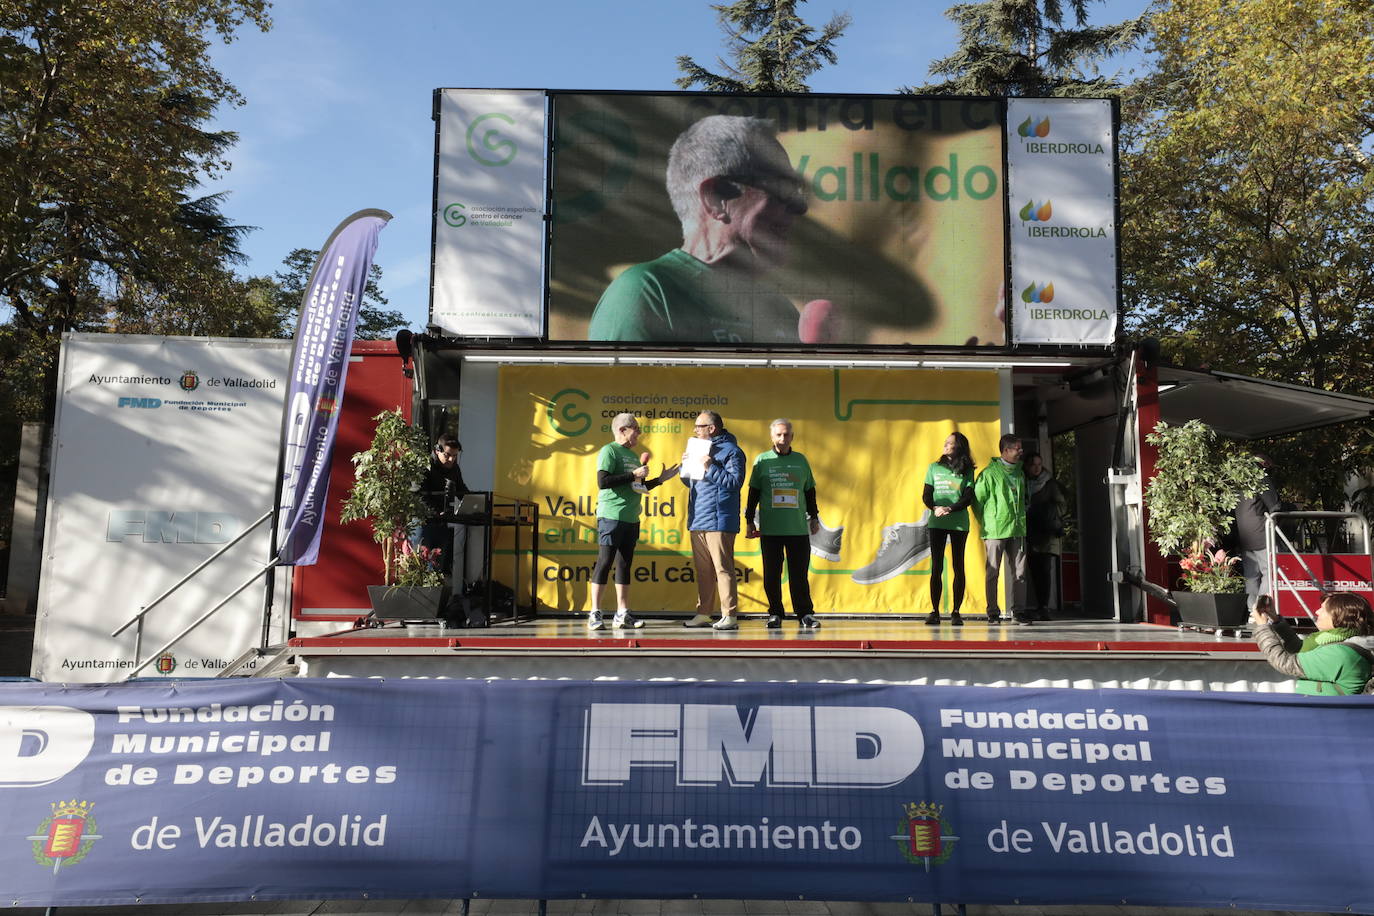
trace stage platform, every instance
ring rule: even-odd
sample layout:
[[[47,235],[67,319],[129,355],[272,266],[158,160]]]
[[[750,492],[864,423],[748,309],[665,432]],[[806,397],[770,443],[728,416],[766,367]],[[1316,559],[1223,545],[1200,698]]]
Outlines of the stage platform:
[[[684,628],[682,617],[647,619],[642,629],[587,631],[583,617],[560,616],[497,624],[486,629],[452,629],[435,622],[398,623],[291,640],[289,647],[301,676],[505,678],[899,683],[903,684],[1292,692],[1292,681],[1269,668],[1252,640],[1146,624],[1120,624],[1109,620],[1061,619],[1029,625],[989,625],[982,616],[966,618],[965,626],[926,626],[920,619],[824,618],[820,630],[804,630],[791,618],[778,630],[766,629],[764,618],[745,618],[736,632]]]

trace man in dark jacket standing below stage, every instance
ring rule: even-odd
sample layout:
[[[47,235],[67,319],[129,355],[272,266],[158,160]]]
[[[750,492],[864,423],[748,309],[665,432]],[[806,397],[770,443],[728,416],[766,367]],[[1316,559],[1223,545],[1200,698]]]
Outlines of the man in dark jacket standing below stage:
[[[725,429],[721,416],[713,411],[703,411],[696,419],[693,437],[710,441],[705,454],[698,459],[691,450],[683,456],[682,479],[689,490],[688,522],[698,594],[696,615],[683,624],[688,627],[712,627],[718,630],[738,629],[737,616],[738,599],[734,563],[734,543],[740,527],[741,491],[745,478],[745,458],[734,436]],[[717,591],[722,616],[712,624],[712,614]]]
[[[986,552],[985,577],[988,624],[1000,624],[999,577],[1001,568],[1005,563],[1011,571],[1013,604],[1024,589],[1027,569],[1026,532],[1027,487],[1022,465],[1023,446],[1018,436],[1006,433],[999,441],[999,456],[992,459],[976,478],[974,490],[974,509],[980,525]],[[1031,619],[1024,613],[1017,615],[1018,622],[1029,623]]]

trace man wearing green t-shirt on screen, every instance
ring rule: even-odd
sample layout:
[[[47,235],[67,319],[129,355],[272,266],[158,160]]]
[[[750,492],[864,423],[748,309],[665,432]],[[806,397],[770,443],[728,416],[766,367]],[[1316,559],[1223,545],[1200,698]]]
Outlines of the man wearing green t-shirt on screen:
[[[756,457],[751,470],[745,514],[747,538],[760,538],[763,569],[763,584],[768,603],[768,629],[781,628],[783,618],[782,587],[781,579],[785,556],[792,609],[803,629],[817,629],[821,624],[814,614],[809,585],[810,536],[820,530],[814,478],[806,458],[791,447],[794,434],[792,421],[780,417],[770,424],[771,450]]]
[[[807,211],[805,187],[776,136],[776,128],[770,120],[713,114],[694,123],[677,138],[668,156],[666,188],[683,230],[683,245],[652,261],[631,266],[608,286],[594,311],[587,334],[589,340],[664,341],[687,343],[799,343],[799,310],[764,277],[787,261],[791,223]]]

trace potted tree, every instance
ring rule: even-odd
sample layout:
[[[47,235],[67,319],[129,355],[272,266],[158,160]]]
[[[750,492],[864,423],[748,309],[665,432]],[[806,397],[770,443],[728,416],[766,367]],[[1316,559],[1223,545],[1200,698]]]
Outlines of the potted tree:
[[[1239,558],[1227,555],[1218,542],[1227,529],[1238,501],[1259,491],[1264,472],[1255,458],[1227,441],[1219,439],[1211,428],[1196,419],[1177,427],[1160,422],[1146,440],[1159,449],[1156,472],[1145,488],[1145,501],[1150,514],[1151,538],[1163,554],[1180,556],[1182,590],[1171,591],[1183,623],[1214,627],[1243,627],[1247,616],[1244,581],[1236,568]]]
[[[449,596],[439,561],[439,550],[411,546],[411,540],[427,510],[420,497],[419,488],[430,464],[429,449],[425,433],[407,422],[398,408],[375,416],[376,429],[369,449],[351,456],[355,467],[355,482],[343,505],[342,522],[365,520],[371,524],[374,541],[382,547],[383,585],[369,587],[369,594],[376,617],[430,619],[442,614]]]

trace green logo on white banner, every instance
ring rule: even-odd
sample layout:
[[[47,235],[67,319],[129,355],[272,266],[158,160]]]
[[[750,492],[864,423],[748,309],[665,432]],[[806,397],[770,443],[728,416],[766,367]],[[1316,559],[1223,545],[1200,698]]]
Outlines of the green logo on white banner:
[[[512,125],[516,122],[512,117],[499,113],[489,113],[475,118],[469,126],[466,137],[467,149],[470,156],[481,165],[492,167],[508,165],[516,157],[517,149],[514,141],[503,137],[498,126],[490,126],[479,133],[479,126],[491,119],[498,119]]]

